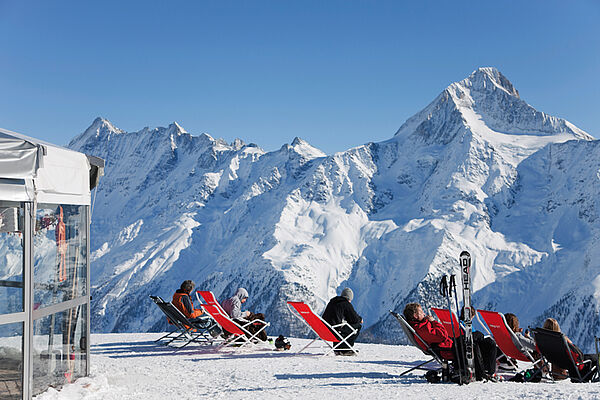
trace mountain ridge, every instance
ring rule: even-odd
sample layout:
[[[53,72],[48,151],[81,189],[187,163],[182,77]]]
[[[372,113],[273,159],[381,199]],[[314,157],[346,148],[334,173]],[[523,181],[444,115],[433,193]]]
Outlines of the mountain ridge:
[[[104,120],[97,121],[69,144],[74,149],[106,158],[109,168],[98,190],[92,237],[94,301],[91,312],[94,325],[98,331],[164,330],[164,319],[150,302],[130,301],[155,293],[167,298],[183,279],[195,279],[199,288],[212,290],[222,300],[242,285],[251,293],[249,308],[266,313],[276,333],[306,332],[287,311],[285,300],[305,300],[318,312],[342,285],[355,289],[355,305],[365,318],[365,338],[377,341],[403,341],[403,336],[388,315],[389,308],[399,311],[408,300],[419,300],[426,306],[443,305],[436,286],[440,276],[456,270],[459,251],[467,248],[474,256],[474,300],[509,313],[521,310],[517,306],[526,300],[513,300],[504,282],[512,283],[521,296],[527,296],[526,286],[512,282],[532,270],[529,282],[541,282],[548,265],[561,272],[578,249],[572,240],[557,250],[548,236],[533,235],[534,241],[519,236],[509,226],[515,212],[538,215],[539,221],[528,219],[528,224],[566,228],[553,220],[557,218],[586,227],[592,236],[581,245],[591,254],[598,220],[582,220],[580,199],[590,194],[581,182],[564,178],[580,190],[579,197],[566,201],[567,185],[551,199],[562,203],[566,217],[534,213],[540,194],[530,189],[554,170],[540,167],[547,151],[564,152],[563,162],[573,166],[581,159],[599,171],[598,158],[574,156],[579,146],[597,147],[594,139],[566,120],[545,115],[524,102],[510,81],[494,68],[481,68],[462,81],[450,85],[427,106],[404,123],[390,139],[327,155],[299,138],[271,153],[237,140],[230,144],[207,135],[193,136],[178,126],[125,133]],[[526,299],[533,305],[524,309],[522,321],[535,321],[569,296],[600,298],[599,291],[566,283],[543,299]],[[600,272],[598,264],[592,261],[578,269],[580,276],[591,282]],[[565,331],[572,335],[583,326],[561,308]],[[598,301],[583,312],[590,316],[599,309]],[[579,337],[583,346],[590,345],[590,335]],[[592,175],[585,184],[595,188]]]

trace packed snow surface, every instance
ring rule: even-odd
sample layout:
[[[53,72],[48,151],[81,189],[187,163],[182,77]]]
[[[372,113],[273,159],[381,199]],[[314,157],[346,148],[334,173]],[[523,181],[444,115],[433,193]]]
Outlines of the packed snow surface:
[[[153,342],[160,334],[92,334],[91,377],[82,378],[58,391],[52,388],[34,399],[39,400],[60,400],[195,399],[205,398],[210,399],[384,399],[388,398],[431,399],[538,399],[599,398],[600,384],[574,384],[570,382],[546,383],[478,382],[463,386],[455,384],[428,384],[422,376],[424,371],[416,371],[400,377],[402,372],[426,359],[419,349],[402,345],[358,344],[359,355],[353,357],[325,356],[317,347],[306,354],[296,354],[309,340],[291,338],[292,350],[283,352],[274,351],[267,346],[256,349],[221,349],[192,345],[178,351]]]

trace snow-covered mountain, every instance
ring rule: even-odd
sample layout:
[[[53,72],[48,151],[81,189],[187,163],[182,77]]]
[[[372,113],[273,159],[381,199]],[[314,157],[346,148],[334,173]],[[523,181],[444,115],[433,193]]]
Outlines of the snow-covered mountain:
[[[287,310],[285,300],[303,299],[320,311],[341,286],[351,286],[355,292],[354,305],[365,320],[365,339],[396,342],[403,339],[396,322],[388,317],[388,309],[402,310],[405,303],[416,299],[428,306],[444,304],[437,291],[440,275],[458,271],[457,255],[466,248],[473,255],[475,305],[518,314],[524,326],[551,315],[557,317],[565,332],[586,348],[599,332],[600,286],[598,194],[600,175],[600,143],[567,121],[537,111],[521,99],[512,84],[495,68],[479,68],[464,80],[450,85],[428,106],[405,122],[389,141],[371,143],[328,156],[299,138],[271,153],[238,139],[230,144],[206,135],[192,136],[175,123],[166,127],[125,133],[100,117],[68,146],[107,160],[106,174],[97,191],[92,226],[93,327],[97,331],[144,331],[164,328],[164,318],[147,296],[155,293],[168,299],[183,279],[194,279],[198,288],[212,290],[222,300],[242,285],[250,291],[249,309],[264,312],[272,322],[271,333],[298,334],[304,329]]]

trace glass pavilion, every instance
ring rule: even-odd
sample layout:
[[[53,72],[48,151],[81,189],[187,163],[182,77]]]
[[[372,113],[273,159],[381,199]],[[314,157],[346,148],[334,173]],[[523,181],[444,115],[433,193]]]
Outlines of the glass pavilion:
[[[13,132],[0,129],[0,399],[29,399],[51,387],[57,387],[89,374],[90,294],[89,247],[90,193],[103,173],[104,160],[42,142]]]

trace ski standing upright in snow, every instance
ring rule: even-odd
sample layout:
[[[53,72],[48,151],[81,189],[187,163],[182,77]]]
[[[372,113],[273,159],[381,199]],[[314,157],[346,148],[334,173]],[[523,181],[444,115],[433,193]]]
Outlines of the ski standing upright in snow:
[[[459,257],[462,277],[463,299],[463,312],[465,328],[465,352],[466,364],[465,372],[466,382],[472,382],[475,380],[474,355],[474,351],[472,331],[472,322],[471,293],[471,257],[468,251],[462,251]]]

